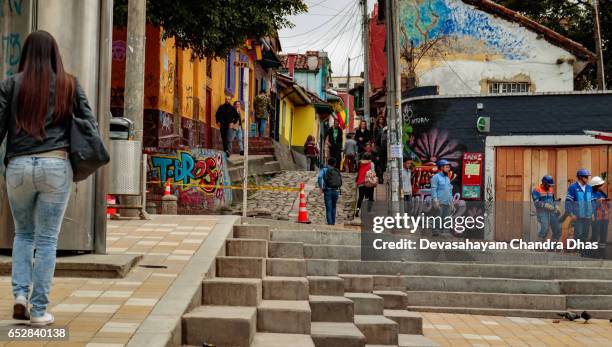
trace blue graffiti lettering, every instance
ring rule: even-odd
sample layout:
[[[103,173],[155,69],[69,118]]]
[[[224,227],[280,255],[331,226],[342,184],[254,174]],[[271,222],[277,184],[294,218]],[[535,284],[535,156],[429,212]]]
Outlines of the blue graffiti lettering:
[[[23,0],[8,0],[8,4],[9,14],[12,15],[20,16],[22,12],[23,6]],[[0,17],[4,17],[4,9],[6,0],[0,0]]]
[[[19,33],[10,33],[2,37],[2,47],[5,55],[4,62],[10,66],[15,66],[19,63],[21,52],[21,38]]]
[[[188,153],[182,152],[179,160],[178,157],[175,161],[175,176],[174,178],[175,182],[184,182],[185,184],[189,184],[191,180],[195,179],[195,178],[192,172],[195,167],[195,162],[192,156]]]
[[[169,167],[171,167],[173,163],[173,160],[169,158],[161,157],[152,157],[151,159],[152,165],[154,169],[159,170],[160,176],[160,181],[165,183],[168,177],[168,173],[172,173],[172,170],[169,170]]]

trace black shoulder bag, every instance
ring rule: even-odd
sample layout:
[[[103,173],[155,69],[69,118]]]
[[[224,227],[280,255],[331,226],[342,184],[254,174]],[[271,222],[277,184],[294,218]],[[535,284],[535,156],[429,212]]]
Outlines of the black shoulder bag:
[[[98,129],[86,119],[78,118],[73,114],[71,122],[70,133],[70,151],[69,156],[73,172],[73,181],[78,182],[84,180],[101,167],[105,165],[110,161],[110,157],[99,134]],[[78,107],[75,111],[78,112]]]

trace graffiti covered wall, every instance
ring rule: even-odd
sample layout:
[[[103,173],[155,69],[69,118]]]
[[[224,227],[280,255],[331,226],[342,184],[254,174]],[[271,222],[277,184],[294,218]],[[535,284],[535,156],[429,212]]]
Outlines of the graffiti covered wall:
[[[158,209],[161,205],[160,201],[164,191],[164,184],[169,180],[172,186],[172,193],[178,197],[179,214],[194,214],[211,211],[223,206],[231,205],[232,197],[231,189],[223,188],[231,185],[225,157],[221,151],[202,149],[192,149],[188,151],[161,151],[155,148],[145,149],[148,154],[147,179],[149,194],[147,199],[158,203]]]
[[[418,86],[435,85],[440,86],[440,94],[473,94],[488,93],[488,81],[523,82],[530,84],[530,91],[546,92],[553,91],[573,91],[574,68],[571,62],[576,59],[573,55],[541,38],[535,33],[516,23],[500,18],[459,0],[400,0],[400,30],[402,58],[402,67],[404,74],[415,73]]]

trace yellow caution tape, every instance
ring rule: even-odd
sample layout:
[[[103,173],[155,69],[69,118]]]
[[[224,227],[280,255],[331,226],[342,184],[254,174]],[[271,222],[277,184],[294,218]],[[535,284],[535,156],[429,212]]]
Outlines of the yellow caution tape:
[[[215,188],[237,190],[242,190],[243,186],[228,185],[224,185],[202,184],[194,183],[186,184],[173,182],[175,183],[169,183],[173,186],[189,187],[210,188]],[[299,192],[301,188],[297,187],[289,187],[267,186],[254,186],[250,185],[252,186],[247,186],[247,190],[261,190],[284,191],[292,191]],[[148,181],[147,184],[162,184],[162,181]]]

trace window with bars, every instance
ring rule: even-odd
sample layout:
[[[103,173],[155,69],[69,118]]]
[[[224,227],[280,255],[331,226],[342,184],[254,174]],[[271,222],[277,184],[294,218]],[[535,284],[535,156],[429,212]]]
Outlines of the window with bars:
[[[530,83],[526,82],[489,82],[488,85],[489,93],[492,94],[518,93],[525,93],[530,91]]]

